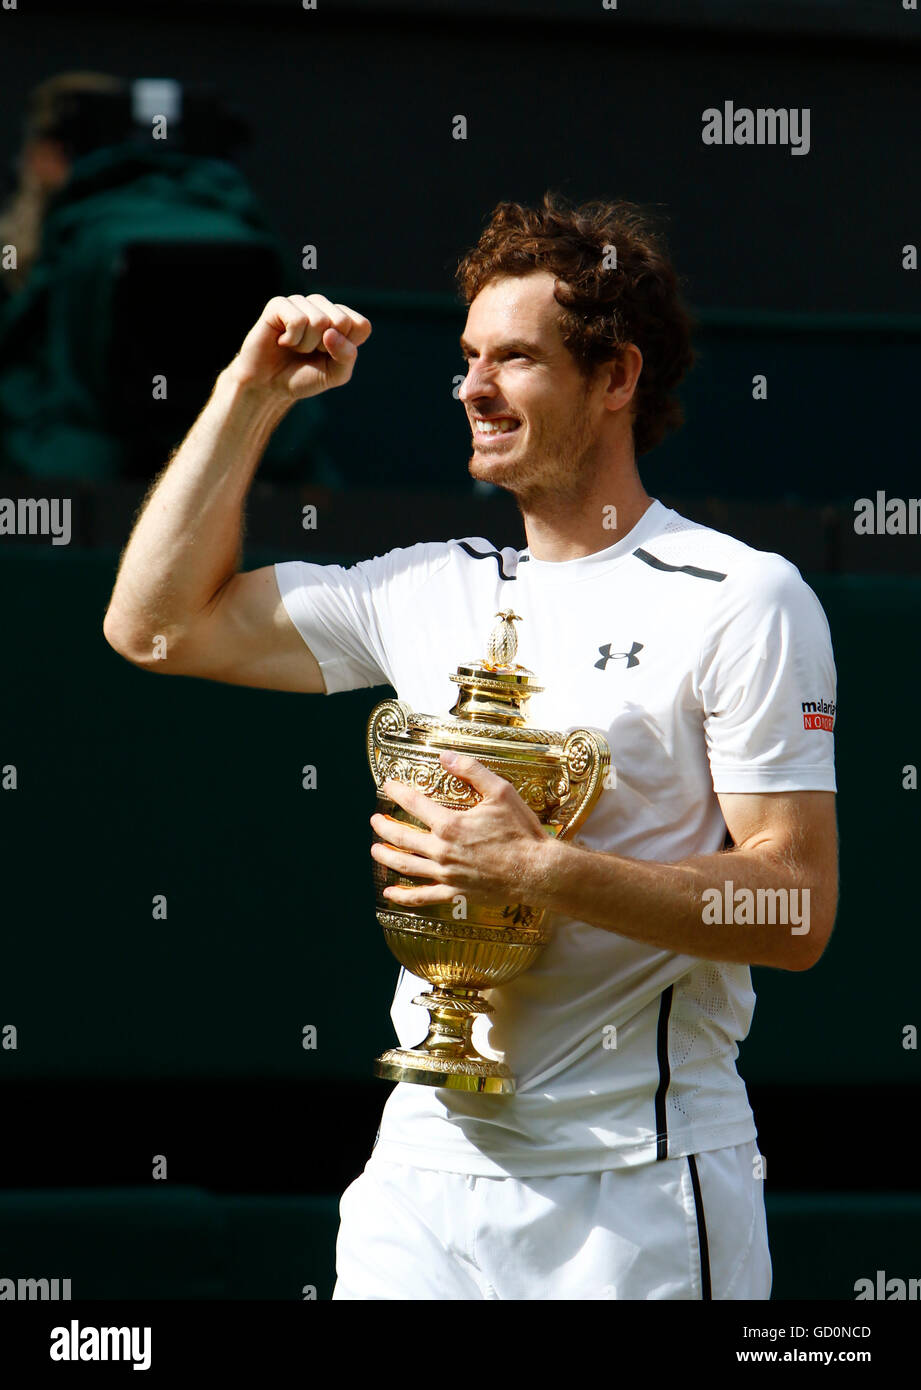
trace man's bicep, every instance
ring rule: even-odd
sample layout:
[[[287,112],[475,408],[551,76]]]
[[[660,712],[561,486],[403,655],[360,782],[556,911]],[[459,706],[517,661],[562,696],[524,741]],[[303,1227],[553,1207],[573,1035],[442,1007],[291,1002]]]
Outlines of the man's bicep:
[[[836,796],[833,792],[821,790],[744,793],[719,793],[718,799],[735,848],[748,849],[766,848],[796,859],[810,860],[815,858],[837,864]]]
[[[236,574],[224,585],[185,636],[174,667],[182,673],[234,684],[304,693],[325,693],[326,685],[320,665],[288,613],[279,590],[274,566],[269,566]]]
[[[769,793],[720,793],[718,799],[735,849],[759,853],[769,862],[773,859],[795,874],[802,888],[808,888],[821,922],[825,924],[825,937],[830,934],[837,906],[838,888],[838,841],[835,793],[822,789]]]

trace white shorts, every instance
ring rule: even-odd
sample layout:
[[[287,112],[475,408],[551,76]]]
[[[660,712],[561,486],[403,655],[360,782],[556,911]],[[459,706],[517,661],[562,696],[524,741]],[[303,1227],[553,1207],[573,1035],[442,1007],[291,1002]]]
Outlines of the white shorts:
[[[755,1140],[740,1145],[642,1165],[593,1173],[533,1178],[479,1177],[392,1163],[371,1157],[362,1173],[341,1197],[334,1300],[607,1300],[768,1300],[772,1277],[757,1145]]]

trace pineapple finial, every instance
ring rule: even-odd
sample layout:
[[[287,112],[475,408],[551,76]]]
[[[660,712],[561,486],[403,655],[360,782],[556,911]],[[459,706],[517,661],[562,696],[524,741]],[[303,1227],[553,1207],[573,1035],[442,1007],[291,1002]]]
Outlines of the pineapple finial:
[[[518,644],[517,632],[513,625],[514,620],[520,621],[521,617],[509,609],[498,612],[495,616],[502,621],[495,624],[489,637],[485,664],[492,669],[514,665]]]

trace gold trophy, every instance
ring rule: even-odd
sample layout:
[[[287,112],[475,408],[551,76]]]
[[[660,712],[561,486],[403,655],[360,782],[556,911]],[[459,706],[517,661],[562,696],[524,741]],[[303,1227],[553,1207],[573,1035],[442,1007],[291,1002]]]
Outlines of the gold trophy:
[[[564,838],[583,824],[599,795],[611,760],[608,744],[598,732],[580,728],[566,734],[530,727],[523,708],[530,696],[543,690],[528,669],[516,664],[518,615],[505,609],[490,635],[486,659],[460,665],[450,679],[461,688],[448,717],[415,713],[406,702],[390,699],[375,706],[367,726],[367,755],[378,790],[377,811],[424,830],[428,828],[380,791],[387,778],[413,785],[441,805],[462,812],[478,804],[481,794],[440,764],[439,753],[446,749],[471,755],[512,784],[552,837]],[[391,950],[404,968],[433,986],[412,1000],[430,1012],[428,1037],[415,1049],[389,1049],[375,1061],[375,1074],[385,1079],[494,1094],[513,1094],[516,1084],[507,1064],[481,1056],[471,1038],[475,1016],[494,1012],[480,991],[505,984],[533,964],[549,938],[546,913],[519,902],[501,907],[467,906],[460,893],[450,902],[413,907],[398,905],[382,895],[386,886],[419,884],[375,860],[376,915]]]

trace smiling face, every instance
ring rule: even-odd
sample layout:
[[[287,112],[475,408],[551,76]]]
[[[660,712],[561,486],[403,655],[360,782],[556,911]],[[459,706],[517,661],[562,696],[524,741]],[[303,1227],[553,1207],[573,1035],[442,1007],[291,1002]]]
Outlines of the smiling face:
[[[604,405],[604,372],[587,382],[563,341],[558,321],[560,309],[553,297],[554,276],[542,269],[523,276],[505,276],[488,282],[470,304],[461,346],[469,370],[459,392],[472,429],[473,449],[469,464],[470,475],[511,491],[525,508],[555,495],[574,499],[590,489],[601,463],[602,428],[609,414]]]

